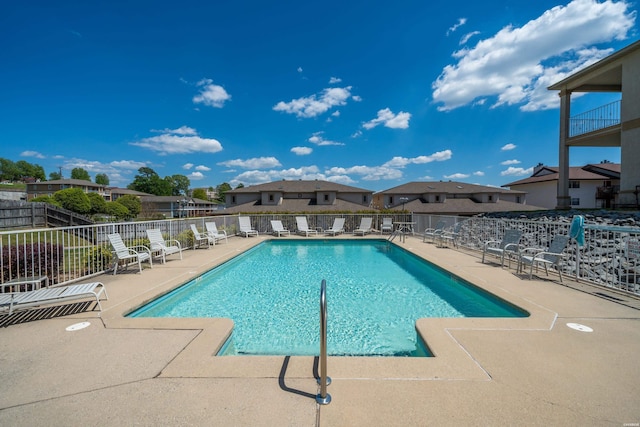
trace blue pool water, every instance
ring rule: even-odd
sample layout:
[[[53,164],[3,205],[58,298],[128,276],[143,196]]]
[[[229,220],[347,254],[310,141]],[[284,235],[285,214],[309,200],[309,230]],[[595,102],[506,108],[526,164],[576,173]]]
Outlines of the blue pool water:
[[[415,328],[416,319],[428,317],[526,317],[527,313],[427,262],[405,250],[384,240],[270,240],[263,243],[130,314],[134,317],[227,317],[234,321],[234,332],[224,354],[284,355],[317,355],[319,351],[319,296],[321,279],[327,280],[328,333],[327,346],[330,355],[420,355],[422,349]]]

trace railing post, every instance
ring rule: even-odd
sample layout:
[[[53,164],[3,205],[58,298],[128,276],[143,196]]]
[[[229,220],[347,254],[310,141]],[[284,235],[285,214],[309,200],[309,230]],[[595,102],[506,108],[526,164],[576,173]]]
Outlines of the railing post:
[[[327,375],[327,318],[326,295],[326,280],[323,279],[321,283],[320,300],[320,374],[318,380],[321,388],[320,393],[316,397],[316,401],[318,404],[325,405],[331,403],[331,396],[326,391],[326,387],[331,383],[331,379]]]

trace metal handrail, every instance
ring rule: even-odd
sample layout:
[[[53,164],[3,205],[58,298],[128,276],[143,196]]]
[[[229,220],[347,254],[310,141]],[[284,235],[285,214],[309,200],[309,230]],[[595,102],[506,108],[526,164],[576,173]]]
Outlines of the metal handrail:
[[[331,396],[327,393],[326,388],[331,382],[331,380],[327,375],[327,316],[326,293],[326,281],[324,278],[321,283],[320,298],[320,375],[318,379],[321,388],[320,392],[316,397],[316,403],[324,405],[331,403]]]

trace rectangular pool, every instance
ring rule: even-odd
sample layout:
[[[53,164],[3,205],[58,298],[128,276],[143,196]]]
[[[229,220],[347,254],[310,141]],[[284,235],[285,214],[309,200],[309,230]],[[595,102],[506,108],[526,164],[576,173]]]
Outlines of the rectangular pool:
[[[267,240],[266,241],[133,312],[129,317],[226,317],[235,321],[232,337],[225,347],[224,355],[319,355],[319,295],[321,279],[327,280],[327,347],[329,355],[406,356],[426,356],[428,352],[417,336],[415,325],[416,319],[430,317],[527,317],[528,313],[385,240]]]

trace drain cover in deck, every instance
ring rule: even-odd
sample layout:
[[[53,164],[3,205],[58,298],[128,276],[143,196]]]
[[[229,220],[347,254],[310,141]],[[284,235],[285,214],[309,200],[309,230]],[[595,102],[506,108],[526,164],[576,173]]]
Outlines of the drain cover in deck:
[[[567,323],[567,326],[573,329],[584,332],[593,332],[593,329],[587,326],[581,324],[575,323]]]

